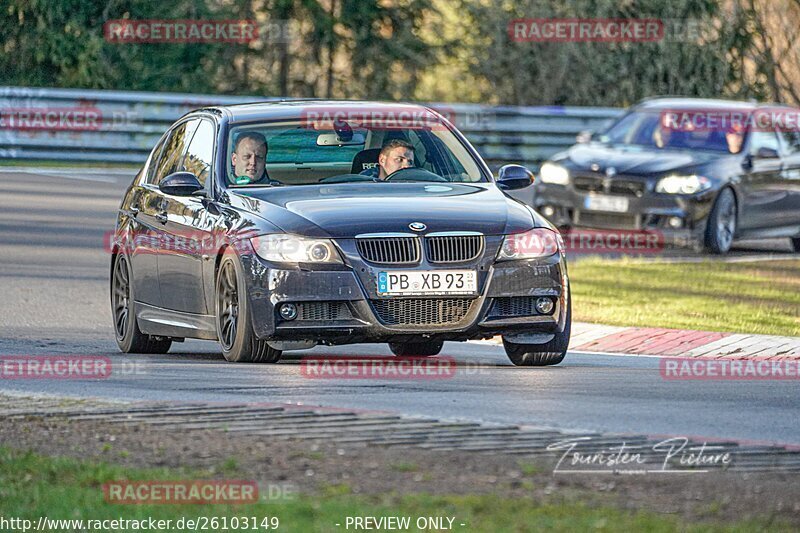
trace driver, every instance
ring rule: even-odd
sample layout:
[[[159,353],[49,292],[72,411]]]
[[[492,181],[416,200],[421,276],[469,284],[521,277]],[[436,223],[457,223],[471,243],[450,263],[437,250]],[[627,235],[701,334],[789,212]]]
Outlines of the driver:
[[[380,180],[384,180],[393,173],[402,169],[414,167],[414,146],[405,140],[397,139],[392,139],[383,146],[379,154],[377,168],[373,168],[365,170],[361,174],[368,175],[376,177]]]
[[[231,159],[234,175],[234,184],[239,185],[245,185],[255,183],[271,184],[272,183],[266,171],[265,165],[268,148],[266,138],[262,134],[255,132],[244,132],[237,137]]]
[[[741,151],[744,139],[744,132],[742,126],[739,124],[733,124],[732,126],[725,134],[728,149],[730,153],[737,154]]]

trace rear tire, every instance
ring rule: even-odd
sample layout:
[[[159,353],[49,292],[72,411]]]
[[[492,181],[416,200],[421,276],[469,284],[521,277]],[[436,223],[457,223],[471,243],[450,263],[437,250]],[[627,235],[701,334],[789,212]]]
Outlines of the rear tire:
[[[794,252],[800,252],[800,237],[793,237],[795,238],[791,238],[791,242],[792,246]]]
[[[164,354],[170,349],[172,342],[171,338],[156,337],[142,333],[139,328],[136,318],[136,303],[133,291],[133,273],[128,256],[121,252],[115,256],[111,282],[111,300],[112,314],[114,321],[116,341],[120,350],[125,353]]]
[[[567,354],[571,330],[571,293],[568,297],[565,324],[563,331],[555,334],[552,340],[543,344],[518,344],[510,342],[503,338],[503,346],[510,361],[516,366],[546,366],[555,365],[561,362]]]
[[[730,250],[736,232],[737,212],[736,200],[734,194],[730,188],[724,188],[718,195],[708,219],[705,235],[705,247],[710,253],[717,254],[725,254]]]
[[[275,363],[279,361],[282,351],[271,348],[266,341],[257,338],[253,329],[248,300],[245,290],[244,274],[239,260],[235,253],[229,252],[222,258],[217,275],[215,299],[216,323],[217,334],[225,359],[230,362]]]
[[[421,357],[435,356],[440,353],[443,347],[443,341],[430,341],[428,342],[389,343],[389,347],[395,356],[406,357],[414,356]]]

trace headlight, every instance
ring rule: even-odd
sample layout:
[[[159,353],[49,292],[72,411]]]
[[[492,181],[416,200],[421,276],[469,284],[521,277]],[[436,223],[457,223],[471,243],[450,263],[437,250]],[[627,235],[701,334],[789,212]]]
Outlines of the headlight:
[[[498,255],[498,260],[508,260],[529,259],[547,257],[559,252],[562,248],[560,244],[560,234],[551,230],[544,228],[537,228],[526,232],[505,236],[502,246]]]
[[[546,162],[541,167],[539,172],[541,181],[545,183],[548,183],[564,185],[568,184],[569,180],[569,173],[567,169],[557,164]]]
[[[258,256],[268,261],[274,262],[295,263],[343,263],[332,241],[325,239],[315,239],[283,234],[271,234],[251,238],[251,242]]]
[[[703,176],[691,175],[686,176],[668,176],[658,181],[656,185],[655,191],[659,193],[676,194],[694,194],[698,192],[705,191],[711,187],[711,183],[709,179]]]

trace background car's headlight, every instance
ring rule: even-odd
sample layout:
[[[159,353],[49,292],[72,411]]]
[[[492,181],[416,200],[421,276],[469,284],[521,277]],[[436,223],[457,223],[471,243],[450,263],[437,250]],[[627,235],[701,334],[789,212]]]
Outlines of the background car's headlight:
[[[686,176],[668,176],[658,181],[656,185],[655,191],[659,193],[676,194],[692,194],[706,190],[711,187],[711,181],[707,178],[703,176],[691,175]]]
[[[505,236],[502,246],[498,255],[498,260],[506,260],[529,259],[547,257],[552,255],[558,252],[562,249],[561,245],[560,234],[549,229],[545,228],[537,228],[526,232]]]
[[[546,162],[541,167],[539,171],[541,182],[548,183],[566,185],[569,181],[569,173],[567,169],[557,164]]]
[[[283,234],[272,234],[255,237],[250,239],[254,249],[259,256],[268,261],[294,263],[342,263],[341,258],[332,241],[327,239],[315,239]]]

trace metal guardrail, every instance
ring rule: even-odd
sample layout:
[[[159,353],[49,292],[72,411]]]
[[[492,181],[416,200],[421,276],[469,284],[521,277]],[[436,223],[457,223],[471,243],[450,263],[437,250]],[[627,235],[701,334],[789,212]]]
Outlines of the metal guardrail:
[[[52,89],[17,87],[0,87],[0,159],[142,163],[166,127],[187,112],[200,106],[281,100],[277,98],[250,96],[228,96],[72,89]],[[490,106],[472,104],[428,104],[434,108],[447,113],[493,168],[511,162],[534,166],[554,153],[573,144],[577,133],[583,130],[596,129],[622,112],[616,108],[590,108],[549,106],[541,107]],[[88,128],[85,123],[79,127],[68,119],[56,125],[36,120],[44,111],[73,111],[78,109],[96,118]]]

